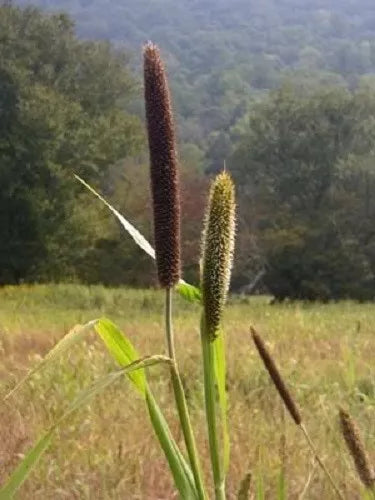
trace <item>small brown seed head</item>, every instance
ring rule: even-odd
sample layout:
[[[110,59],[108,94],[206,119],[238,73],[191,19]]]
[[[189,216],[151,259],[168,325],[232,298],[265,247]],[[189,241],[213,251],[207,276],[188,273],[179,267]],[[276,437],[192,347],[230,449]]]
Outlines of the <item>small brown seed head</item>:
[[[235,225],[235,199],[234,186],[230,175],[224,171],[215,178],[211,186],[208,204],[206,212],[202,243],[202,259],[201,284],[206,332],[212,340],[216,337],[218,330],[229,287],[233,257]]]
[[[274,361],[263,340],[253,327],[250,328],[254,343],[261,358],[277,390],[292,418],[297,425],[301,425],[302,419],[299,409],[284,381]]]
[[[237,496],[237,500],[249,500],[250,498],[250,493],[252,476],[250,472],[247,472],[244,477],[241,481]]]
[[[373,488],[375,485],[375,477],[374,472],[362,441],[359,429],[356,423],[346,411],[340,408],[339,413],[341,431],[350,454],[353,460],[359,477],[366,488]]]
[[[175,135],[169,88],[164,65],[161,59],[159,49],[153,43],[148,43],[144,48],[144,87],[147,127],[150,156],[151,183],[153,204],[155,248],[159,282],[162,287],[171,288],[179,281],[181,265],[180,260],[180,204],[178,182],[178,171]]]

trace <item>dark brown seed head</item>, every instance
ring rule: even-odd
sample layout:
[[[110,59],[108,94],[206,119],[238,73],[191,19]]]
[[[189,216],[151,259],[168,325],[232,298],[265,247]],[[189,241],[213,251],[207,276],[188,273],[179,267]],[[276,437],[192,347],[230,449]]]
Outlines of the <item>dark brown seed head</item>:
[[[297,425],[301,425],[302,418],[298,407],[287,387],[271,355],[259,334],[251,327],[250,329],[254,343],[261,358],[277,390],[292,418]]]
[[[373,488],[375,485],[375,479],[374,472],[362,441],[359,429],[356,423],[346,411],[341,408],[339,412],[341,431],[346,443],[348,449],[353,460],[359,477],[364,485],[368,488]]]
[[[163,288],[172,288],[180,280],[180,204],[178,182],[178,170],[174,128],[169,89],[165,70],[158,47],[149,42],[144,48],[144,87],[147,127],[150,156],[151,183],[153,203],[155,248],[159,282]]]

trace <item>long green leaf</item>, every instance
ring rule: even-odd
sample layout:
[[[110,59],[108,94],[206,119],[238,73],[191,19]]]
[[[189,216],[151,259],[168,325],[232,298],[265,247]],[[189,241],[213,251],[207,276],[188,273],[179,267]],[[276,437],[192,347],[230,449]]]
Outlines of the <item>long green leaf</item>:
[[[29,451],[21,462],[13,472],[7,482],[0,491],[0,500],[10,500],[25,480],[45,450],[47,449],[51,442],[52,438],[53,430],[51,430],[42,437],[38,441]]]
[[[217,430],[216,393],[215,354],[215,348],[214,344],[210,339],[205,328],[204,316],[202,314],[201,325],[201,338],[203,362],[205,409],[211,465],[214,482],[216,500],[225,500],[225,478],[222,471],[219,442]]]
[[[185,299],[190,302],[195,303],[201,303],[201,293],[200,289],[188,283],[183,280],[180,280],[176,288],[176,291]]]
[[[63,354],[70,348],[82,339],[87,332],[96,325],[96,319],[83,325],[77,325],[66,334],[47,354],[34,368],[30,370],[24,378],[4,397],[4,402],[17,392],[31,377],[42,369],[54,362],[59,357]]]
[[[75,178],[102,202],[115,216],[119,221],[125,230],[139,247],[148,255],[155,260],[155,250],[148,241],[130,222],[90,185],[77,175],[75,175]],[[182,297],[191,302],[201,302],[201,293],[199,289],[187,283],[181,279],[176,289]]]
[[[224,474],[226,475],[229,467],[230,453],[230,444],[227,415],[227,404],[226,381],[226,367],[225,344],[225,339],[224,332],[220,331],[214,342],[215,370],[216,379],[218,391],[220,409],[221,413],[222,438],[223,440],[223,466]]]
[[[194,482],[194,479],[190,468],[187,464],[172,436],[167,423],[150,390],[147,388],[146,395],[146,400],[151,421],[156,435],[167,459],[171,471],[174,479],[175,484],[180,494],[182,499],[197,499],[198,497]]]
[[[120,366],[125,367],[136,360],[140,357],[131,343],[116,326],[116,325],[106,318],[101,318],[95,325],[95,329],[103,341],[110,353]],[[129,374],[130,379],[141,394],[145,397],[146,393],[146,380],[144,370],[139,370],[139,371]]]
[[[104,204],[109,208],[109,209],[116,217],[127,232],[133,239],[138,246],[147,254],[152,258],[155,259],[155,251],[150,244],[142,234],[122,215],[107,201],[92,187],[81,178],[77,175],[75,175],[75,178],[92,193]]]
[[[65,412],[37,442],[31,449],[13,472],[5,485],[0,491],[0,500],[8,500],[12,498],[17,490],[27,478],[29,474],[41,456],[50,444],[55,430],[73,413],[89,402],[96,396],[121,377],[125,375],[152,365],[165,362],[169,363],[170,359],[164,356],[156,355],[137,360],[129,365],[125,368],[110,373],[102,377],[89,387],[83,390],[69,406]]]
[[[167,424],[155,401],[150,405],[150,392],[147,387],[144,369],[145,367],[158,362],[170,362],[169,358],[162,356],[154,356],[140,359],[136,351],[130,342],[114,324],[107,319],[103,319],[90,322],[82,327],[76,328],[69,332],[25,378],[22,383],[48,363],[54,360],[80,339],[87,330],[94,326],[109,351],[123,369],[108,375],[99,380],[92,386],[81,393],[76,400],[72,403],[64,414],[54,425],[36,444],[29,452],[13,473],[6,484],[0,491],[0,500],[10,499],[24,481],[39,458],[50,443],[53,432],[70,414],[85,404],[121,376],[127,374],[135,386],[146,399],[153,425],[171,468],[178,490],[184,493],[184,498],[196,499],[195,489],[191,471],[172,437]],[[19,388],[20,383],[12,392]]]
[[[177,488],[180,492],[183,498],[196,498],[196,492],[193,477],[191,471],[173,438],[165,419],[152,394],[147,385],[146,377],[143,369],[128,375],[137,389],[145,398],[153,428],[166,457],[174,479]],[[102,318],[95,324],[95,329],[102,339],[110,353],[120,366],[125,367],[140,357],[131,343],[117,327],[116,325],[106,318]]]

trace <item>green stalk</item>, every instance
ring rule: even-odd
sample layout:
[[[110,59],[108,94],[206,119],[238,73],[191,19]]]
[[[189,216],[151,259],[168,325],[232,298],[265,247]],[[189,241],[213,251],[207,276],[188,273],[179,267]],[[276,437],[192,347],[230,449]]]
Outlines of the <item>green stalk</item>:
[[[172,319],[172,288],[166,289],[166,305],[165,309],[166,329],[166,334],[168,351],[168,355],[173,362],[171,366],[171,377],[174,393],[177,409],[191,466],[199,499],[204,500],[207,498],[204,487],[201,469],[193,431],[189,415],[185,394],[177,365],[175,352]]]
[[[221,469],[221,465],[216,422],[217,418],[216,413],[216,389],[215,382],[214,343],[210,340],[205,328],[204,321],[202,318],[201,329],[201,336],[203,359],[204,381],[204,387],[206,414],[211,463],[215,489],[215,500],[225,500],[225,481]]]

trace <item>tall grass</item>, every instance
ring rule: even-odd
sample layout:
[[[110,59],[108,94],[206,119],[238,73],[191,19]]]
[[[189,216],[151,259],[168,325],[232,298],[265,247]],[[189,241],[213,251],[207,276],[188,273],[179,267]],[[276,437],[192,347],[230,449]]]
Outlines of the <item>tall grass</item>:
[[[326,476],[332,487],[336,495],[339,499],[343,500],[343,495],[337,486],[325,464],[321,458],[303,422],[300,410],[295,400],[291,394],[280,373],[272,356],[268,350],[260,335],[251,327],[252,338],[262,360],[285,406],[294,422],[301,430],[317,462]]]
[[[261,471],[266,498],[276,498],[282,461],[280,454],[281,414],[277,394],[252,345],[247,339],[249,315],[259,331],[265,332],[268,346],[278,363],[294,397],[300,405],[306,425],[315,442],[346,498],[361,498],[361,486],[341,435],[337,414],[337,405],[347,406],[361,428],[363,441],[373,464],[375,457],[373,451],[375,389],[372,363],[367,354],[375,349],[373,330],[375,311],[372,305],[343,302],[325,305],[296,303],[270,306],[268,297],[241,298],[232,296],[225,311],[224,328],[227,333],[227,382],[231,445],[230,464],[226,485],[227,498],[236,498],[240,483],[247,472],[251,471],[250,495],[253,495]],[[119,498],[172,498],[174,489],[150,426],[142,399],[133,393],[131,386],[120,378],[97,398],[70,417],[69,424],[58,429],[50,445],[19,492],[16,498]],[[164,352],[163,297],[157,290],[108,289],[73,285],[39,285],[0,290],[0,398],[6,395],[24,375],[62,336],[68,324],[83,323],[106,312],[134,341],[140,353]],[[83,389],[114,370],[115,365],[92,334],[88,335],[48,367],[38,372],[0,408],[0,440],[1,444],[0,485],[35,440]],[[209,455],[206,437],[199,336],[200,306],[176,296],[174,315],[176,334],[176,349],[209,496],[211,495]],[[287,498],[298,498],[307,486],[303,499],[333,498],[332,492],[300,436],[298,429],[288,417],[285,423],[285,478]],[[150,368],[149,381],[178,442],[183,444],[175,416],[167,366],[161,365]],[[348,377],[347,350],[353,350],[353,374]],[[362,324],[360,335],[355,329],[358,317]],[[83,312],[74,304],[86,303]],[[87,299],[105,295],[102,301]],[[120,300],[127,306],[123,309],[118,306]],[[67,296],[76,299],[69,302]]]

